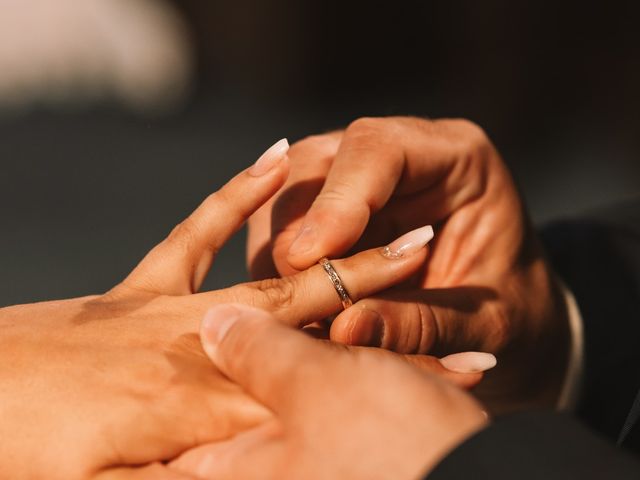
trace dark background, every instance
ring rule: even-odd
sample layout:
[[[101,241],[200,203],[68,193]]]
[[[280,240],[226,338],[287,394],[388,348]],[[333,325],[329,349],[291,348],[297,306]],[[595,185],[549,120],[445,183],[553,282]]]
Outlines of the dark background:
[[[640,2],[609,1],[600,3],[487,1],[405,2],[344,1],[302,2],[293,0],[204,2],[191,0],[176,3],[190,26],[198,60],[198,74],[192,97],[182,109],[161,117],[145,117],[108,104],[70,110],[43,108],[0,118],[0,305],[95,293],[106,290],[125,275],[145,253],[205,197],[279,138],[298,139],[308,134],[339,127],[360,116],[400,114],[468,117],[484,127],[502,152],[522,190],[537,222],[585,211],[640,194],[640,28]],[[242,234],[219,257],[207,288],[237,283],[245,278]]]

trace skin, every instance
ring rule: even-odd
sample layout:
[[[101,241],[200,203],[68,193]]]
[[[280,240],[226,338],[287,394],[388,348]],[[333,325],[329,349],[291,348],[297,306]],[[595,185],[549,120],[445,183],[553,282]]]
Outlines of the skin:
[[[334,289],[319,266],[285,279],[270,279],[210,292],[198,292],[218,250],[255,210],[281,188],[287,177],[290,162],[282,153],[270,170],[258,177],[248,168],[207,199],[163,241],[151,251],[125,280],[103,295],[0,308],[0,386],[0,455],[1,461],[0,478],[68,480],[85,479],[186,479],[192,476],[171,470],[163,463],[204,442],[219,441],[269,421],[273,413],[253,399],[209,362],[200,345],[198,330],[201,317],[214,304],[233,302],[256,306],[271,312],[276,318],[298,328],[338,312],[342,308]],[[420,269],[428,253],[425,247],[412,256],[394,260],[383,257],[377,248],[333,263],[353,288],[354,299],[364,297],[402,281]],[[470,388],[480,380],[481,374],[460,374],[446,370],[435,358],[415,355],[402,357],[425,370],[440,373],[452,381]]]
[[[376,349],[336,350],[283,325],[266,312],[238,305],[216,306],[203,322],[201,334],[204,349],[217,367],[273,412],[273,420],[226,441],[202,446],[187,452],[171,464],[171,468],[203,479],[216,480],[282,480],[342,478],[369,480],[396,479],[416,480],[429,471],[454,447],[487,425],[488,421],[479,404],[468,394],[433,375],[428,375],[398,359],[381,357]]]
[[[251,218],[247,254],[248,264],[255,278],[278,275],[287,276],[308,267],[323,256],[334,257],[387,242],[399,234],[429,223],[437,229],[430,256],[420,273],[396,289],[359,300],[355,307],[340,314],[331,325],[330,339],[344,344],[377,346],[397,352],[442,355],[467,349],[495,353],[501,365],[489,374],[477,392],[496,414],[525,408],[555,405],[564,378],[568,347],[568,325],[566,308],[559,285],[547,262],[513,181],[497,150],[479,127],[466,120],[429,120],[407,117],[358,119],[342,131],[309,137],[291,146],[291,173],[283,189]],[[358,313],[367,310],[366,321]]]

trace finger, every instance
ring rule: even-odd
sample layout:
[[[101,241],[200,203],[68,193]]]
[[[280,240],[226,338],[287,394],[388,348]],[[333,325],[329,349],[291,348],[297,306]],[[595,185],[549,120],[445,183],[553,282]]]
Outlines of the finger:
[[[157,463],[141,467],[127,467],[111,468],[100,472],[93,477],[93,480],[201,480],[201,478],[188,473],[170,469],[167,466]]]
[[[464,389],[471,389],[478,385],[482,380],[485,372],[494,367],[497,363],[495,356],[491,354],[482,352],[461,352],[441,358],[425,355],[405,355],[405,360],[409,363],[430,374],[434,374]]]
[[[336,131],[327,134],[310,136],[292,145],[288,155],[291,167],[289,177],[279,193],[268,201],[250,217],[248,224],[247,263],[252,279],[257,280],[295,273],[286,261],[286,253],[295,236],[304,215],[321,189],[339,146],[342,132]],[[271,240],[279,240],[273,244]]]
[[[200,336],[204,350],[217,368],[245,390],[251,396],[276,413],[277,417],[286,423],[288,416],[295,413],[305,402],[305,386],[320,381],[328,387],[326,373],[343,357],[312,338],[279,322],[266,311],[238,304],[223,304],[211,308],[202,322]],[[295,381],[303,375],[305,382]]]
[[[457,288],[416,290],[408,292],[394,292],[364,299],[336,317],[329,332],[331,340],[349,345],[362,345],[378,347],[401,353],[445,355],[463,351],[499,352],[505,340],[499,327],[504,320],[495,303],[496,295],[492,290],[481,287],[455,287]],[[495,334],[487,335],[488,331]]]
[[[265,479],[272,478],[268,473],[273,469],[269,466],[275,464],[282,454],[282,449],[274,438],[281,430],[272,422],[241,433],[226,441],[201,445],[186,452],[168,465],[174,470],[209,480]]]
[[[322,256],[343,254],[360,238],[372,214],[380,210],[393,194],[399,195],[414,194],[421,190],[434,190],[433,201],[423,206],[434,217],[441,220],[461,205],[482,193],[486,179],[482,162],[475,157],[484,157],[484,151],[491,145],[480,129],[469,122],[454,120],[430,121],[412,118],[365,119],[356,121],[347,128],[322,190],[307,213],[296,238],[289,248],[287,260],[293,268],[304,269]]]
[[[244,284],[225,289],[199,295],[199,303],[208,306],[215,303],[230,302],[248,304],[274,313],[279,320],[297,327],[301,327],[335,314],[342,309],[342,303],[328,274],[319,264],[305,271],[288,277]],[[353,301],[363,298],[402,282],[415,273],[422,266],[427,254],[426,244],[430,241],[433,235],[433,229],[427,226],[405,234],[384,249],[377,248],[362,252],[351,257],[331,262]]]
[[[351,350],[365,349],[372,354],[376,354],[393,358],[399,358],[429,375],[435,375],[463,389],[472,389],[480,383],[483,377],[483,372],[495,366],[496,362],[494,355],[478,352],[464,352],[450,355],[441,359],[434,356],[426,355],[414,355],[408,354],[402,355],[382,349],[369,347],[345,346]]]
[[[175,228],[168,237],[148,254],[123,283],[128,286],[136,289],[171,295],[182,295],[198,291],[210,267],[216,253],[229,238],[240,228],[248,217],[265,202],[283,185],[288,173],[288,163],[286,154],[288,147],[288,142],[284,139],[275,144],[264,153],[254,165],[236,176],[219,190],[211,195],[184,221]]]

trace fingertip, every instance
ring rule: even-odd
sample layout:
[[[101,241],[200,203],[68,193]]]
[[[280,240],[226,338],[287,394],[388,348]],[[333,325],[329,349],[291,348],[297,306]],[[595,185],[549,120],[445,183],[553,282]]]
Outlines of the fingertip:
[[[347,345],[373,347],[382,347],[385,326],[384,321],[378,312],[363,306],[356,305],[342,312],[334,321],[331,326],[330,335],[331,340]]]
[[[221,366],[223,359],[221,353],[221,348],[231,329],[255,318],[267,315],[266,312],[241,304],[220,304],[214,306],[207,311],[201,323],[200,332],[201,343],[205,352],[216,365]]]
[[[201,323],[200,334],[201,342],[204,350],[214,363],[218,361],[217,354],[218,346],[222,341],[231,327],[239,320],[241,313],[236,306],[229,304],[221,304],[213,307],[207,311]]]
[[[442,363],[442,359],[435,357],[428,357],[434,360],[433,366],[439,375],[447,381],[465,390],[470,390],[476,387],[481,382],[484,377],[484,371],[456,371],[448,368]]]
[[[466,390],[470,390],[479,384],[483,378],[483,372],[467,373],[461,373],[452,371],[445,368],[441,363],[438,358],[428,355],[405,354],[404,357],[406,361],[416,367],[422,372],[428,375],[434,375],[439,378],[458,387]]]
[[[440,359],[440,363],[448,370],[459,373],[473,373],[484,372],[493,368],[497,365],[497,359],[493,354],[484,352],[462,352],[458,353],[452,354]]]
[[[288,249],[287,257],[290,262],[309,262],[309,258],[317,247],[317,245],[319,234],[318,228],[314,223],[304,222],[300,228]]]
[[[350,340],[348,332],[352,321],[352,313],[348,310],[352,310],[352,308],[342,312],[334,318],[330,325],[329,338],[332,341],[346,345],[351,345],[349,342]]]
[[[353,202],[345,201],[341,203],[324,199],[318,203],[314,203],[306,214],[298,231],[287,251],[287,260],[291,267],[300,270],[307,268],[319,259],[325,256],[332,257],[341,256],[353,247],[365,230],[371,211],[367,208],[360,208],[358,203],[352,205]]]
[[[287,153],[289,149],[289,144],[286,138],[283,138],[267,149],[247,171],[248,174],[253,177],[261,177],[274,170],[279,165],[283,163],[287,163],[288,158]]]
[[[484,372],[466,373],[458,373],[445,370],[444,377],[450,382],[461,388],[466,390],[470,390],[474,388],[479,385],[484,377]]]

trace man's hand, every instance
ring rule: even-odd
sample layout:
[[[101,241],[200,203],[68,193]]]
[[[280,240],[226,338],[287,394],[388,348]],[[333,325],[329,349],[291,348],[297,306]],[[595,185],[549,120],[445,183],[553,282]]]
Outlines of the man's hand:
[[[291,174],[283,190],[251,218],[247,258],[254,276],[287,275],[307,267],[323,256],[335,256],[388,241],[397,234],[428,223],[436,225],[436,239],[424,270],[403,287],[376,297],[363,299],[335,319],[330,332],[331,339],[352,345],[380,346],[398,352],[444,354],[464,350],[491,351],[500,357],[502,365],[488,376],[479,392],[495,410],[510,410],[529,405],[554,405],[565,373],[568,331],[565,306],[513,182],[497,151],[480,128],[465,120],[426,120],[415,118],[363,118],[352,123],[346,130],[307,138],[290,148]],[[361,311],[366,311],[367,325],[363,324]]]
[[[398,479],[414,480],[434,467],[445,454],[488,423],[487,416],[471,396],[435,376],[426,374],[375,349],[349,351],[316,341],[278,322],[267,312],[238,305],[220,305],[210,310],[202,324],[201,339],[205,350],[215,365],[253,397],[274,413],[274,420],[224,442],[201,446],[186,453],[169,466],[174,470],[209,480],[282,480],[344,478],[355,480]],[[495,360],[490,354],[476,354],[484,357],[485,366],[491,366]]]

